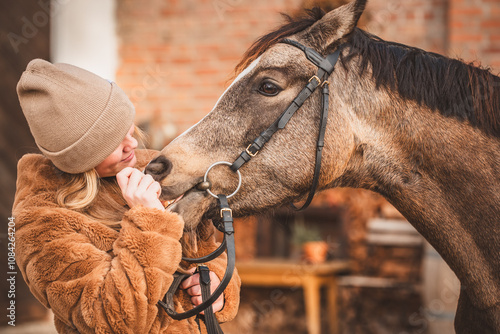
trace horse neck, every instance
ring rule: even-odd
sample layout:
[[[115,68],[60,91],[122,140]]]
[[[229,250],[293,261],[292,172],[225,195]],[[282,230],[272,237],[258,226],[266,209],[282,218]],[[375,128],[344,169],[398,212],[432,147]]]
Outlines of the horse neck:
[[[483,306],[492,305],[500,300],[500,265],[498,260],[500,253],[500,236],[498,222],[500,214],[500,141],[456,119],[448,118],[415,103],[391,96],[383,99],[384,92],[374,92],[372,98],[376,96],[376,101],[386,101],[370,112],[356,113],[356,125],[353,125],[356,141],[354,153],[343,176],[337,182],[336,186],[352,186],[366,188],[380,193],[392,203],[440,253],[467,288],[472,290],[478,305]]]

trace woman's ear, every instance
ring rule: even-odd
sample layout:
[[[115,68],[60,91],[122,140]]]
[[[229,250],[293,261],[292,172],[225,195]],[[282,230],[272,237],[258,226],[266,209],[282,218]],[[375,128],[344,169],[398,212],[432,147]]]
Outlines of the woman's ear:
[[[367,0],[356,0],[333,10],[329,12],[322,18],[305,31],[302,37],[308,41],[311,45],[319,51],[322,51],[326,49],[334,43],[352,32],[356,26],[358,21],[366,6]]]

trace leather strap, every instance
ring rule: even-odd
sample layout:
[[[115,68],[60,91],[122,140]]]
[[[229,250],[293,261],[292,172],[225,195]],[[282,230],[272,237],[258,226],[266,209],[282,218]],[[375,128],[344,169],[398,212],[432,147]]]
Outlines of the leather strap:
[[[204,321],[207,329],[208,334],[218,334],[223,333],[213,311],[212,304],[204,310],[204,315],[200,315]],[[211,281],[210,276],[210,272],[208,267],[201,264],[198,268],[198,272],[200,276],[200,284],[201,288],[202,300],[203,301],[207,300],[210,296],[210,283]]]
[[[208,334],[224,334],[217,320],[213,311],[212,304],[210,304],[204,311],[204,316],[201,317],[201,320],[203,320],[207,329]],[[197,270],[200,275],[200,282],[202,297],[202,301],[204,302],[210,298],[210,281],[209,268],[203,265],[199,265]],[[184,280],[190,276],[189,274],[184,274],[177,271],[174,275],[174,279],[170,287],[165,296],[165,301],[161,301],[157,302],[164,308],[167,307],[168,300],[173,300],[173,295],[178,289],[180,285]],[[197,322],[199,326],[199,323],[197,318]]]
[[[321,84],[322,88],[322,111],[318,137],[314,175],[309,195],[305,203],[299,210],[306,208],[312,200],[318,184],[321,167],[321,161],[328,118],[329,100],[329,85],[327,81],[338,59],[342,48],[340,47],[333,53],[324,58],[314,50],[292,40],[285,39],[280,42],[297,47],[303,51],[308,59],[318,67],[318,72],[310,80],[288,107],[272,125],[260,134],[246,150],[242,152],[231,166],[232,171],[236,171],[245,163],[255,156],[279,129],[283,129],[295,113]],[[171,318],[178,320],[185,319],[205,311],[204,319],[209,334],[223,334],[213,312],[212,305],[224,291],[232,277],[235,265],[235,255],[234,234],[232,213],[225,195],[218,195],[222,223],[213,221],[215,226],[224,233],[224,239],[221,245],[212,253],[200,258],[182,258],[186,261],[200,263],[212,260],[227,250],[227,257],[228,261],[226,271],[220,284],[210,296],[210,282],[209,269],[205,266],[199,266],[200,278],[200,284],[202,291],[202,303],[192,309],[182,313],[176,313],[173,301],[174,295],[183,280],[190,275],[175,272],[174,279],[165,296],[163,301],[158,301],[158,305],[162,307]]]
[[[205,256],[198,258],[192,258],[182,257],[182,260],[187,262],[196,263],[203,263],[208,262],[216,258],[223,253],[226,249],[226,236],[225,233],[222,241],[220,245],[216,250],[209,254]]]
[[[304,88],[292,102],[290,106],[286,110],[278,120],[278,129],[283,129],[297,110],[301,107],[304,103],[312,94],[320,84],[320,80],[318,76],[313,76],[308,83]]]
[[[184,280],[190,276],[189,274],[179,273],[181,272],[175,272],[173,276],[173,281],[170,286],[163,300],[158,301],[158,304],[166,310],[167,308],[170,309],[170,308],[174,309],[173,302],[174,295],[175,293],[178,289],[183,280]],[[171,305],[167,304],[171,303]]]
[[[332,73],[336,62],[336,60],[333,61],[327,57],[326,58],[313,49],[305,46],[296,41],[288,39],[284,39],[279,43],[283,43],[291,45],[300,49],[305,53],[306,58],[319,68],[329,75]],[[321,75],[320,78],[324,75]]]
[[[307,208],[310,204],[315,194],[319,179],[321,169],[322,153],[324,145],[324,137],[326,132],[326,128],[328,119],[329,99],[329,85],[327,81],[323,82],[322,97],[322,113],[320,123],[317,145],[315,167],[313,179],[310,191],[308,197],[303,205],[299,209],[291,202],[291,206],[295,209],[299,211]]]
[[[203,311],[213,304],[223,292],[231,280],[235,266],[235,254],[234,233],[232,212],[229,207],[227,199],[225,195],[218,195],[221,209],[222,222],[224,227],[224,232],[226,241],[227,257],[227,267],[223,279],[213,294],[205,300],[199,305],[183,313],[177,313],[174,306],[174,295],[179,286],[181,281],[189,275],[174,275],[174,280],[167,292],[164,298],[164,301],[158,301],[158,305],[162,307],[170,317],[176,320],[182,320],[196,315]]]

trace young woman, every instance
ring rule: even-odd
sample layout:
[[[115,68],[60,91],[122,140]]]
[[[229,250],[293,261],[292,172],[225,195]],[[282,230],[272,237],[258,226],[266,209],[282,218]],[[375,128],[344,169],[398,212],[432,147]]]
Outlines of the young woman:
[[[36,142],[43,155],[29,154],[22,157],[18,164],[17,187],[13,209],[16,226],[16,260],[26,282],[37,299],[54,313],[56,329],[61,333],[199,333],[198,327],[193,318],[176,322],[157,306],[157,301],[163,298],[173,279],[172,274],[181,266],[182,244],[198,257],[207,254],[216,248],[211,225],[203,222],[193,239],[192,235],[183,242],[183,219],[165,209],[159,199],[162,187],[149,176],[140,172],[155,155],[155,151],[137,149],[133,122],[135,110],[128,98],[117,85],[80,68],[66,64],[53,64],[37,58],[29,63],[17,86],[20,103]],[[213,306],[219,322],[231,320],[236,314],[239,302],[239,279],[236,274],[223,294]],[[182,283],[176,306],[180,312],[201,303],[199,276],[195,274]],[[225,271],[226,257],[209,262],[214,290]]]

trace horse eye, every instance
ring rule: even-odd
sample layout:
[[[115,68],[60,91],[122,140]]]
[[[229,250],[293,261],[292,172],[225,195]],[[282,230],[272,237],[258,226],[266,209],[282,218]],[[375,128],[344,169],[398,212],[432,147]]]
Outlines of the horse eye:
[[[259,92],[260,93],[266,96],[276,96],[281,90],[278,86],[272,83],[267,81],[262,83],[258,90]]]

